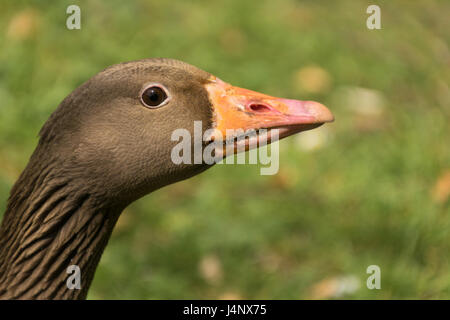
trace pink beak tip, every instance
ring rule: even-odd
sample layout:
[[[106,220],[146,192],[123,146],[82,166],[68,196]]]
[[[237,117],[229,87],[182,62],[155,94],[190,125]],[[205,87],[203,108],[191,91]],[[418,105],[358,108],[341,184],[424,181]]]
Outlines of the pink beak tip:
[[[314,101],[304,101],[288,99],[282,99],[283,103],[288,107],[288,114],[292,116],[297,116],[310,117],[314,118],[314,122],[317,123],[334,122],[334,116],[329,109],[322,104]]]

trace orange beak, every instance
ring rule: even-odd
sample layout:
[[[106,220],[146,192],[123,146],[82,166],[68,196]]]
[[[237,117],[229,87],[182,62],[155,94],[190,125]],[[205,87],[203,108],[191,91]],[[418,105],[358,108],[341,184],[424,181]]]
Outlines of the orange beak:
[[[219,131],[222,137],[230,138],[226,131],[243,129],[243,131],[265,129],[279,129],[279,139],[303,131],[315,128],[325,123],[334,121],[334,116],[325,106],[317,102],[311,101],[303,101],[278,98],[234,86],[224,82],[218,78],[213,77],[205,86],[209,94],[210,100],[213,106],[214,114],[214,128]],[[211,139],[214,140],[214,133]]]

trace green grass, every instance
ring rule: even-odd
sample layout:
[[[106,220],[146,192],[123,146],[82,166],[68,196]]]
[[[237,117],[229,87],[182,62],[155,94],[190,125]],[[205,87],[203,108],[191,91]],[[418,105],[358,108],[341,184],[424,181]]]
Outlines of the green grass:
[[[444,1],[377,1],[381,8],[382,30],[368,30],[365,23],[369,1],[189,1],[49,1],[7,1],[2,2],[0,26],[0,216],[5,208],[9,190],[24,167],[36,144],[39,129],[61,100],[77,86],[99,71],[114,63],[150,57],[171,57],[191,63],[233,84],[277,96],[321,101],[336,115],[336,123],[326,125],[327,142],[313,151],[302,150],[299,138],[293,137],[280,142],[280,172],[275,176],[261,176],[256,165],[219,165],[199,176],[155,192],[130,206],[122,216],[99,266],[89,297],[94,299],[225,298],[295,299],[317,297],[362,299],[405,298],[450,299],[450,201],[433,198],[436,182],[450,166],[450,48],[449,3]],[[359,281],[360,287],[342,295],[325,294],[317,288],[331,288],[330,280],[350,276]],[[69,31],[65,28],[66,6],[77,3],[82,9],[82,30]],[[314,79],[298,80],[298,71],[312,65],[326,73],[317,90],[307,89]],[[381,267],[381,290],[368,290],[366,268],[374,264]],[[380,101],[376,102],[356,88],[368,88]]]

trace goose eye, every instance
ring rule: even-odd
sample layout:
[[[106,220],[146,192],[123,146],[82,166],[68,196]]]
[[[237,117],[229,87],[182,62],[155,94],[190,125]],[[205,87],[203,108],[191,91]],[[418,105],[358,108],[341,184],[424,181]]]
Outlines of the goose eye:
[[[155,85],[151,85],[144,90],[141,95],[141,100],[144,105],[148,107],[153,108],[159,107],[163,105],[169,101],[168,96],[166,92],[166,90],[159,86]]]

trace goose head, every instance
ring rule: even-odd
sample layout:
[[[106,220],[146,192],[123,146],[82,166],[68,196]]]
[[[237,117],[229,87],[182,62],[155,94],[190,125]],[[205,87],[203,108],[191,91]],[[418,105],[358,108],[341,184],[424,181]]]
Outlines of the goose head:
[[[53,154],[63,170],[74,179],[88,182],[96,195],[128,203],[158,188],[190,177],[210,167],[207,163],[194,161],[194,144],[199,141],[191,140],[192,161],[177,163],[173,159],[173,148],[180,142],[173,139],[173,133],[180,129],[194,137],[194,122],[201,123],[201,148],[217,140],[219,135],[226,142],[228,129],[254,130],[279,128],[281,138],[305,130],[311,129],[333,120],[333,116],[327,108],[317,102],[281,99],[233,86],[206,72],[183,62],[167,59],[147,59],[112,66],[93,77],[70,94],[61,104],[42,129],[40,144],[45,144],[46,154]],[[257,146],[256,141],[246,141],[246,150]],[[216,147],[216,156],[220,156],[220,151]],[[222,156],[230,155],[223,151]]]

